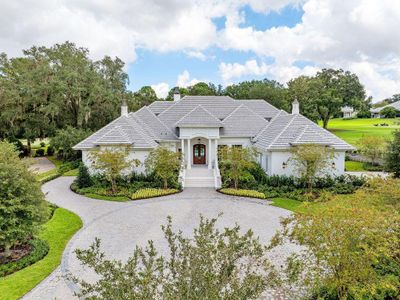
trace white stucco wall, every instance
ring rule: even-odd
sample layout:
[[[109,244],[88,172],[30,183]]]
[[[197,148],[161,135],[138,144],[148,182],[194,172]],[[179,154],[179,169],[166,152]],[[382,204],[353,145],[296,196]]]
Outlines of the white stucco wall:
[[[141,165],[137,167],[133,168],[133,167],[124,171],[125,175],[130,173],[134,170],[138,173],[144,173],[145,171],[144,162],[148,155],[149,155],[150,149],[132,149],[129,153],[127,159],[129,160],[138,159],[141,163]],[[93,168],[93,162],[91,158],[90,159],[90,154],[91,150],[85,150],[83,151],[82,152],[82,160],[85,165],[88,169],[90,173],[90,174],[94,174],[98,171]],[[102,150],[106,148],[102,147],[98,150]],[[108,149],[112,148],[116,148],[114,147],[107,147]]]
[[[184,139],[200,137],[209,138],[215,139],[213,138],[219,138],[219,128],[199,127],[193,127],[191,128],[180,128],[179,131],[179,137]]]
[[[269,166],[267,172],[270,175],[275,175],[298,176],[294,163],[290,159],[291,153],[287,151],[275,151],[268,153],[269,161]],[[338,176],[344,174],[345,152],[341,151],[335,151],[333,160],[331,161],[335,163],[335,168],[329,167],[323,172],[333,176]],[[287,167],[283,168],[283,165],[284,161]]]
[[[237,145],[241,145],[244,147],[246,147],[251,146],[251,142],[250,138],[227,138],[221,137],[218,142],[219,145],[230,145],[228,146]]]

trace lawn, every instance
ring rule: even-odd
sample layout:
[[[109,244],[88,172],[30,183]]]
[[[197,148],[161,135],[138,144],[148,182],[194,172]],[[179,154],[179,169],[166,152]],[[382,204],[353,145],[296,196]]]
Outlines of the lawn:
[[[338,119],[331,119],[328,125],[328,130],[349,143],[357,147],[357,141],[364,135],[368,135],[381,136],[390,139],[393,131],[400,128],[400,119],[351,119],[347,120],[338,118]],[[390,126],[374,126],[374,124],[380,124],[382,123],[386,123]]]
[[[345,161],[345,171],[354,172],[359,172],[366,171],[366,169],[364,167],[364,163],[355,161]]]
[[[301,212],[303,211],[302,204],[303,206],[303,202],[291,199],[285,198],[274,198],[269,200],[273,201],[274,202],[270,205],[296,212]]]
[[[82,221],[78,216],[71,212],[62,208],[57,208],[54,213],[53,217],[44,226],[38,237],[48,242],[50,248],[49,253],[41,260],[36,263],[6,277],[0,278],[0,299],[5,300],[18,299],[28,292],[43,280],[60,264],[63,251],[71,237],[82,227]]]

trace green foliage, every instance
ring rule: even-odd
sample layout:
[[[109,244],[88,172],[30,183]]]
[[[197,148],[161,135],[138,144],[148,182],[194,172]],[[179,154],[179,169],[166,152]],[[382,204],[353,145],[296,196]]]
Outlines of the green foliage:
[[[1,299],[8,300],[20,299],[24,295],[31,290],[43,280],[57,268],[61,262],[62,254],[69,240],[82,226],[82,222],[78,216],[67,210],[58,207],[54,212],[53,216],[50,221],[43,225],[38,237],[40,239],[44,241],[48,244],[50,250],[44,258],[29,266],[6,277],[0,278],[0,291]]]
[[[240,181],[245,181],[253,178],[249,170],[256,166],[255,159],[256,155],[256,151],[251,148],[233,147],[224,147],[218,153],[219,157],[219,161],[221,172],[222,177],[224,181],[232,184],[235,189],[238,189]]]
[[[223,188],[219,190],[219,192],[230,195],[237,196],[247,197],[264,199],[266,198],[264,193],[258,192],[258,191],[242,189]]]
[[[394,139],[388,143],[385,158],[385,169],[390,172],[393,172],[394,176],[399,179],[400,175],[400,130],[393,132]]]
[[[81,290],[78,296],[83,298],[92,297],[99,299],[195,299],[257,299],[266,288],[272,286],[275,282],[276,277],[273,269],[266,257],[264,248],[250,230],[241,235],[240,227],[226,228],[222,231],[216,229],[216,219],[207,220],[201,217],[199,226],[193,230],[193,237],[189,238],[185,237],[181,231],[174,233],[170,216],[166,225],[162,227],[169,252],[166,256],[160,256],[151,240],[145,248],[137,246],[126,263],[107,260],[100,250],[100,240],[96,239],[89,249],[83,250],[76,250],[77,257],[84,266],[94,269],[99,277],[95,283],[89,283],[74,277],[74,281],[80,285]]]
[[[55,151],[54,152],[54,147],[51,145],[50,144],[47,148],[47,153],[46,151],[47,156],[51,156],[53,155]]]
[[[55,136],[51,138],[50,142],[51,146],[58,151],[58,156],[65,161],[70,160],[75,160],[79,158],[79,151],[74,150],[71,148],[84,139],[90,134],[88,131],[74,128],[68,125],[65,129],[58,130]]]
[[[149,198],[158,197],[173,194],[174,194],[180,191],[176,189],[159,189],[151,188],[147,188],[145,189],[140,189],[133,193],[130,198],[133,200]]]
[[[117,180],[121,177],[123,171],[129,168],[137,167],[140,163],[138,159],[128,160],[129,150],[127,147],[121,148],[107,149],[99,151],[91,151],[90,156],[93,161],[93,167],[100,172],[111,185],[111,189],[112,193],[116,193],[118,190]]]
[[[35,157],[41,157],[45,155],[45,149],[37,149],[35,152]]]
[[[372,164],[376,164],[378,159],[382,158],[385,152],[386,148],[386,142],[385,138],[378,136],[370,136],[364,135],[358,142],[358,149],[360,153],[369,159],[370,159]]]
[[[29,171],[26,163],[19,158],[14,146],[6,142],[0,142],[0,233],[0,248],[4,249],[6,257],[10,255],[10,249],[13,245],[26,243],[30,237],[34,236],[38,231],[39,225],[46,220],[47,210],[47,205],[40,187],[33,174]]]
[[[159,178],[163,181],[163,185],[164,189],[168,189],[168,180],[175,179],[177,178],[179,173],[181,162],[181,153],[172,151],[164,147],[157,147],[151,151],[145,161],[145,165],[147,173],[153,173]]]
[[[83,188],[91,186],[93,183],[91,177],[87,168],[82,162],[79,166],[79,170],[78,175],[75,181],[79,188]]]
[[[136,92],[132,93],[133,92],[128,92],[127,99],[128,107],[130,111],[136,111],[140,109],[142,107],[148,105],[157,100],[158,100],[157,96],[153,88],[149,86],[144,86],[141,88]]]
[[[294,254],[288,258],[285,268],[288,287],[303,286],[306,298],[318,299],[397,299],[400,295],[400,251],[400,222],[399,209],[400,205],[399,180],[392,180],[374,179],[367,185],[360,189],[345,202],[335,198],[316,209],[309,210],[305,213],[291,215],[282,222],[283,227],[273,239],[272,247],[288,241],[303,246],[302,250]]]
[[[311,193],[312,191],[313,184],[318,173],[323,174],[329,166],[330,163],[334,157],[334,154],[332,149],[325,146],[321,146],[313,144],[308,144],[304,145],[299,145],[291,148],[291,153],[292,155],[291,160],[294,164],[301,177],[305,178],[306,180],[309,192]]]
[[[16,261],[12,261],[5,264],[0,264],[0,277],[3,277],[13,273],[35,263],[40,260],[48,254],[49,248],[48,244],[44,241],[39,239],[36,239],[29,241],[29,244],[32,248],[31,252],[22,258]]]
[[[384,117],[385,118],[396,118],[396,117],[400,112],[396,109],[393,107],[389,106],[384,108],[380,111],[380,115]]]

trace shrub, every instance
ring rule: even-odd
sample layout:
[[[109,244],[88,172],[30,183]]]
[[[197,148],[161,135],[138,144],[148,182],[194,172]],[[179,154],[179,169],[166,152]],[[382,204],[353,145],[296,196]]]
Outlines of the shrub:
[[[91,186],[93,183],[91,177],[87,168],[82,162],[81,164],[80,162],[78,175],[75,181],[79,188],[83,188]]]
[[[80,162],[79,160],[75,160],[77,161],[66,162],[59,166],[58,168],[58,172],[62,174],[71,170],[78,168],[80,164]]]
[[[16,150],[18,153],[20,157],[25,156],[27,156],[24,150],[25,150],[24,147],[23,143],[18,139],[14,137],[9,137],[7,140],[7,141],[15,146]]]
[[[46,145],[46,143],[45,142],[41,142],[40,145],[40,147],[44,148]]]
[[[161,189],[148,188],[144,189],[141,189],[137,191],[131,195],[131,199],[135,200],[162,196],[173,194],[179,192],[179,190],[175,189]]]
[[[139,246],[134,249],[131,257],[125,262],[108,260],[101,251],[99,238],[86,250],[76,250],[77,257],[84,266],[93,269],[98,275],[98,282],[86,282],[74,277],[74,282],[79,284],[80,288],[79,298],[85,298],[107,299],[114,298],[125,299],[164,299],[168,300],[177,299],[258,299],[267,288],[273,286],[276,282],[276,272],[266,256],[266,250],[260,243],[251,230],[243,233],[238,225],[218,231],[216,224],[216,219],[208,220],[201,217],[199,226],[193,230],[193,234],[189,237],[185,237],[181,231],[174,233],[172,225],[170,216],[166,225],[162,227],[167,248],[166,255],[161,256],[151,240],[145,248]]]
[[[392,133],[394,137],[392,141],[388,143],[387,150],[385,158],[385,169],[390,172],[393,172],[394,177],[399,178],[400,176],[400,130],[398,130]]]
[[[27,254],[27,255],[16,261],[12,261],[8,263],[4,264],[0,264],[0,278],[13,273],[35,263],[40,260],[48,254],[49,248],[48,244],[44,241],[39,239],[34,239],[30,241],[29,240],[29,244],[32,248],[31,252]]]
[[[6,257],[12,254],[10,250],[14,245],[26,243],[38,230],[41,223],[46,222],[47,210],[47,205],[39,184],[34,176],[28,169],[26,162],[20,159],[12,144],[5,142],[0,142],[0,229],[0,248],[4,249]]]
[[[47,147],[47,154],[48,156],[52,156],[54,153],[54,147],[50,145]]]
[[[399,112],[398,110],[393,107],[390,106],[383,108],[380,112],[380,114],[385,118],[395,118]]]
[[[40,148],[41,149],[37,149],[35,153],[36,158],[37,157],[41,157],[44,156],[45,152],[45,150]]]
[[[225,188],[218,190],[222,193],[235,196],[247,197],[264,199],[266,198],[264,193],[252,190],[236,189],[228,188]]]

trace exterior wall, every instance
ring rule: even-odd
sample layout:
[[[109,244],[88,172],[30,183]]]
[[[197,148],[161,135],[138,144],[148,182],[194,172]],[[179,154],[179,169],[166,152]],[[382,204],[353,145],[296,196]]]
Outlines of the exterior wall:
[[[269,167],[267,173],[270,175],[275,175],[298,176],[297,172],[295,168],[294,163],[290,161],[291,153],[287,151],[282,151],[280,152],[270,152],[269,154],[270,162]],[[326,173],[333,176],[338,176],[344,174],[345,155],[345,151],[335,151],[334,156],[332,163],[335,163],[335,168],[328,167]],[[283,163],[286,163],[286,167],[283,169]]]
[[[179,128],[180,132],[179,136],[180,138],[189,139],[197,137],[201,137],[214,139],[215,138],[219,138],[219,128],[198,127],[193,127],[191,128]]]
[[[145,171],[144,162],[151,150],[141,150],[133,149],[129,152],[128,156],[128,160],[137,159],[141,162],[141,165],[137,167],[125,170],[123,174],[128,174],[135,170],[135,172],[140,173],[144,173]],[[92,174],[96,174],[97,172],[98,171],[93,168],[93,163],[90,157],[91,150],[83,150],[82,153],[82,160],[85,165],[88,169],[91,175]],[[105,149],[105,147],[101,147],[100,150]],[[114,147],[107,147],[109,149]]]
[[[243,147],[247,147],[251,146],[251,143],[250,138],[227,138],[221,137],[218,141],[218,145],[230,145],[228,146],[237,145],[242,145]]]

